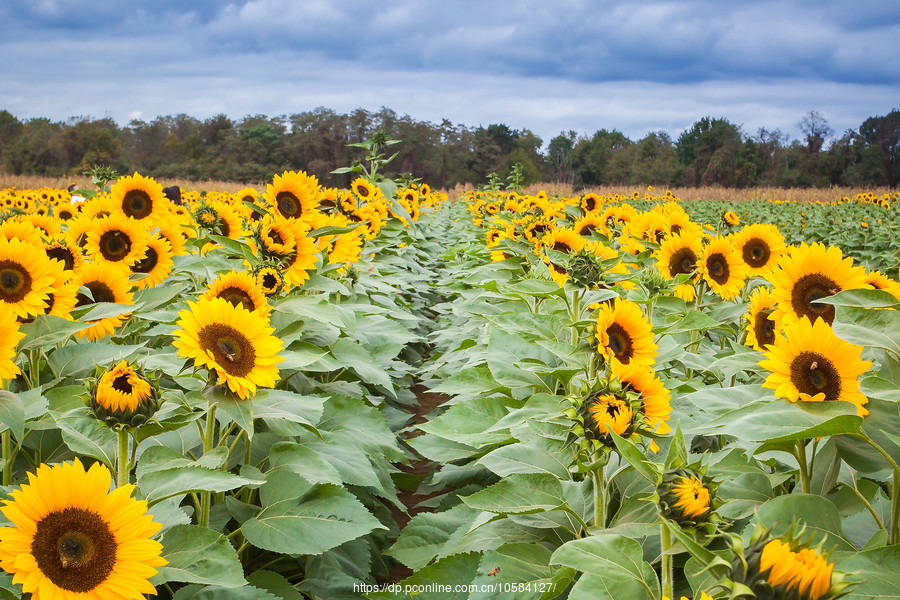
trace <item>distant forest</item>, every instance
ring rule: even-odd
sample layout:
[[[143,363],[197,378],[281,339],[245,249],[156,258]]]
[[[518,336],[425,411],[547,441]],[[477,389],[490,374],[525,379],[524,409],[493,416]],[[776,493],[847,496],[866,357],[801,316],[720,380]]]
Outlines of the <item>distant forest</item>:
[[[219,180],[258,184],[285,170],[302,170],[316,175],[324,186],[347,186],[347,175],[333,175],[330,171],[362,158],[362,150],[347,145],[365,140],[378,129],[403,142],[390,148],[400,152],[384,173],[391,177],[405,172],[441,189],[467,183],[482,185],[493,172],[505,178],[517,162],[522,165],[526,183],[557,182],[579,186],[634,184],[689,187],[715,184],[724,187],[897,186],[900,181],[900,110],[865,120],[860,126],[837,137],[821,114],[812,110],[798,123],[804,139],[790,140],[782,131],[762,128],[752,134],[723,118],[702,117],[674,140],[661,130],[634,141],[617,130],[602,129],[587,137],[564,131],[547,143],[528,129],[515,130],[502,123],[472,128],[445,120],[439,123],[419,121],[386,108],[374,112],[358,109],[346,115],[322,108],[285,117],[249,116],[236,121],[222,114],[203,120],[183,114],[159,117],[151,121],[133,120],[124,128],[109,118],[73,117],[62,123],[39,117],[21,121],[5,109],[0,112],[0,174],[62,176],[78,174],[98,164],[110,165],[122,174],[136,171],[161,179]]]

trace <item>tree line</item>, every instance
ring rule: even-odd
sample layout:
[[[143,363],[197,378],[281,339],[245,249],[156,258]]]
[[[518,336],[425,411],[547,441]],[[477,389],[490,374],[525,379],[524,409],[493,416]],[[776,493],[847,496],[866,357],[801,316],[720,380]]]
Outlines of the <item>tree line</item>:
[[[516,166],[527,183],[556,181],[578,187],[600,185],[721,186],[726,187],[897,186],[900,181],[900,110],[867,119],[858,127],[836,138],[823,115],[812,110],[798,122],[803,139],[790,140],[782,131],[762,128],[751,135],[725,118],[702,117],[674,140],[664,131],[652,132],[635,141],[617,130],[600,129],[590,136],[564,131],[546,143],[529,129],[515,130],[502,123],[472,128],[445,119],[438,123],[419,121],[385,107],[376,112],[358,109],[346,115],[322,107],[306,112],[275,117],[256,115],[235,120],[221,114],[202,120],[183,114],[159,117],[150,121],[134,120],[122,127],[110,118],[73,117],[61,123],[42,118],[20,120],[6,110],[0,111],[0,173],[64,176],[82,172],[96,165],[110,165],[120,173],[140,172],[161,179],[219,180],[258,184],[285,170],[303,170],[316,175],[324,186],[347,186],[349,176],[330,173],[361,158],[360,150],[347,145],[363,141],[379,130],[404,143],[394,146],[400,152],[385,172],[386,176],[413,176],[440,188],[469,183],[482,186],[491,176],[506,178]]]

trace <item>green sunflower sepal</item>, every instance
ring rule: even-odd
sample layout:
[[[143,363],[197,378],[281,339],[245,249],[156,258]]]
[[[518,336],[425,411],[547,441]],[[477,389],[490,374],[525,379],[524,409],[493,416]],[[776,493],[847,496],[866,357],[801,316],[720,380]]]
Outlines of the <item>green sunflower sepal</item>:
[[[136,364],[129,363],[123,360],[114,366],[105,368],[97,366],[93,377],[87,380],[86,386],[89,391],[87,402],[93,416],[115,430],[135,428],[145,424],[152,419],[159,407],[160,397],[159,386],[160,372],[154,371],[149,376]]]
[[[734,534],[728,535],[728,546],[732,556],[730,568],[713,589],[725,591],[729,600],[764,598],[774,600],[834,600],[850,593],[860,582],[849,580],[848,576],[853,574],[834,570],[834,564],[829,562],[831,552],[822,552],[827,539],[823,538],[816,544],[811,544],[813,535],[804,540],[806,527],[795,520],[788,531],[782,536],[772,536],[772,530],[758,523],[746,546],[740,536]]]

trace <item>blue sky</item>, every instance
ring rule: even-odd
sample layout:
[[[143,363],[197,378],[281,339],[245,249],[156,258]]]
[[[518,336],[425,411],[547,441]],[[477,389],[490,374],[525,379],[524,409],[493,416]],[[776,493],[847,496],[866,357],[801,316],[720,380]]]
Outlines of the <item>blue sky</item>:
[[[600,128],[619,129],[634,140],[661,129],[676,137],[701,116],[726,117],[752,135],[762,126],[799,138],[798,122],[811,109],[823,114],[837,135],[900,105],[900,4],[895,0],[798,0],[723,2],[708,0],[638,1],[538,0],[499,1],[351,0],[198,0],[4,0],[0,8],[4,34],[0,40],[0,106],[20,118],[47,117],[59,121],[71,116],[111,117],[120,123],[182,113],[202,119],[222,112],[235,119],[252,114],[291,114],[325,106],[339,112],[386,107],[419,120],[439,122],[444,118],[470,126],[504,123],[515,129],[529,128],[547,141],[564,129],[588,136]]]

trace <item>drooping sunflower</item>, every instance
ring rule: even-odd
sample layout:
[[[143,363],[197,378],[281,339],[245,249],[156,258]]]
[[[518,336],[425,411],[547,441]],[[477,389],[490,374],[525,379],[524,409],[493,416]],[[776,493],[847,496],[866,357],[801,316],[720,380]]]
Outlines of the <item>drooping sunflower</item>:
[[[751,347],[761,352],[765,352],[768,346],[774,343],[776,334],[779,326],[772,316],[776,303],[770,289],[766,287],[758,287],[750,296],[749,312],[743,316],[748,322],[746,326],[746,345]]]
[[[115,213],[107,217],[94,220],[91,227],[88,231],[85,249],[88,256],[91,260],[117,266],[127,270],[135,263],[145,257],[147,246],[147,229],[143,224],[131,218]]]
[[[596,335],[599,353],[608,360],[615,360],[625,364],[634,363],[648,366],[655,363],[657,346],[653,341],[652,326],[637,304],[617,297],[612,304],[605,304],[600,307],[597,319]]]
[[[223,298],[235,306],[242,306],[248,310],[257,312],[267,318],[271,313],[271,306],[267,304],[266,297],[255,278],[250,272],[233,270],[229,273],[221,274],[211,283],[201,299]]]
[[[15,238],[10,240],[0,237],[0,310],[7,311],[20,318],[27,318],[43,313],[46,300],[52,289],[57,263],[49,259],[46,254],[32,245]]]
[[[315,176],[308,175],[304,172],[287,171],[280,175],[274,176],[273,183],[267,185],[266,191],[262,196],[270,212],[276,212],[285,218],[306,218],[308,214],[316,211],[318,204],[317,192],[319,188],[319,182]]]
[[[776,335],[775,342],[770,345],[760,366],[771,372],[762,386],[774,390],[776,397],[785,398],[792,402],[800,401],[847,401],[856,405],[859,417],[867,415],[867,397],[860,392],[858,378],[871,367],[872,362],[860,360],[862,347],[855,346],[837,337],[831,328],[823,319],[819,318],[813,323],[805,317],[783,325],[783,334]]]
[[[141,222],[157,223],[164,220],[169,207],[170,202],[163,192],[163,187],[152,178],[135,173],[133,175],[121,177],[111,186],[109,196],[111,205],[122,212],[126,216]]]
[[[794,246],[779,260],[778,267],[769,273],[768,277],[773,285],[773,294],[777,302],[776,319],[785,324],[805,316],[812,321],[820,317],[829,325],[833,323],[835,316],[834,306],[812,302],[844,290],[865,287],[865,268],[853,266],[853,258],[843,258],[841,249],[835,246],[826,247],[823,243],[804,244]]]
[[[731,240],[725,236],[711,239],[703,249],[697,263],[698,272],[709,286],[711,290],[724,300],[730,300],[739,294],[744,283],[747,271],[746,267]]]
[[[6,311],[0,311],[0,382],[11,379],[18,375],[20,371],[13,361],[16,355],[16,344],[23,338],[25,334],[19,331],[19,325],[13,313]]]
[[[748,266],[748,276],[764,276],[774,267],[785,250],[784,238],[775,225],[767,224],[752,224],[745,227],[739,232],[733,235],[733,243],[742,257],[743,262]]]
[[[13,575],[13,580],[36,600],[102,600],[116,598],[139,600],[146,594],[157,594],[149,580],[167,561],[161,557],[162,545],[151,538],[162,528],[147,511],[147,501],[131,498],[135,487],[127,483],[110,492],[111,474],[105,466],[96,462],[86,471],[76,457],[72,464],[40,465],[21,488],[10,493],[12,500],[6,500],[1,510],[15,527],[0,527],[0,567]]]
[[[147,274],[144,278],[136,280],[133,285],[138,289],[145,289],[156,286],[167,278],[173,269],[173,255],[168,241],[158,233],[147,239],[147,247],[144,258],[140,259],[130,266],[131,273]]]
[[[81,293],[77,294],[76,307],[103,302],[123,304],[134,304],[128,272],[117,267],[102,263],[85,263],[75,274],[75,282],[78,287],[86,287],[91,293],[92,299]],[[111,317],[106,317],[96,321],[89,321],[93,327],[74,333],[79,338],[87,337],[91,342],[112,335],[117,327],[122,324],[128,314]]]
[[[258,387],[272,387],[280,379],[277,364],[284,360],[278,354],[282,348],[281,340],[275,337],[267,319],[258,313],[249,311],[242,306],[235,306],[221,297],[188,302],[189,310],[179,312],[180,319],[176,324],[182,328],[174,332],[177,337],[173,343],[180,355],[194,360],[195,365],[214,371],[225,384],[242,399],[254,396]]]

